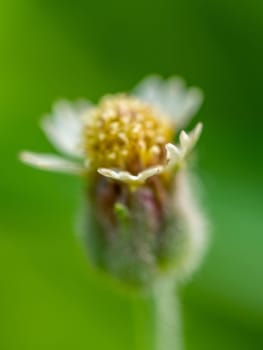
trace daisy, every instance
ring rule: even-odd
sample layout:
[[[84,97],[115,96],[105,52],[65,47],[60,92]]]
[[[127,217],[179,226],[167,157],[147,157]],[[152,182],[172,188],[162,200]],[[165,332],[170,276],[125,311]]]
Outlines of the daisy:
[[[165,81],[156,76],[145,78],[130,94],[120,94],[104,96],[97,106],[88,101],[79,101],[75,104],[65,101],[60,101],[54,104],[53,112],[42,120],[41,127],[48,138],[58,151],[62,153],[63,157],[57,155],[36,153],[25,151],[21,153],[21,159],[26,163],[35,167],[48,170],[88,176],[96,172],[103,176],[129,184],[132,189],[144,184],[151,177],[171,172],[183,164],[188,154],[193,148],[198,140],[202,129],[202,124],[198,123],[192,132],[188,134],[184,131],[180,132],[178,146],[172,143],[176,132],[186,125],[198,109],[203,99],[201,91],[197,88],[186,88],[184,82],[179,78],[171,78]]]
[[[193,271],[197,266],[205,246],[205,229],[204,220],[190,188],[186,168],[188,155],[196,145],[202,130],[202,124],[198,123],[190,133],[183,130],[197,111],[203,101],[202,93],[197,87],[187,88],[182,80],[176,77],[165,80],[157,76],[152,76],[145,79],[130,94],[105,95],[96,106],[88,101],[80,101],[74,104],[64,101],[59,101],[54,105],[52,114],[42,118],[41,127],[54,146],[63,155],[43,154],[25,151],[21,153],[21,160],[30,165],[41,169],[68,173],[83,177],[87,186],[85,193],[86,203],[85,215],[86,226],[84,234],[90,254],[95,264],[126,281],[144,282],[154,278],[169,265],[171,270],[178,275]],[[179,141],[174,144],[176,137]]]

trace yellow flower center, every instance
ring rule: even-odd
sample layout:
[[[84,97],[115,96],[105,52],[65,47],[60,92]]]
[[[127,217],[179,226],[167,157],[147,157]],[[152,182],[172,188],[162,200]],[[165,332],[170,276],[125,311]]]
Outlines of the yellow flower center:
[[[86,117],[84,132],[84,148],[92,168],[96,169],[101,167],[125,170],[135,174],[148,167],[164,163],[165,156],[165,144],[171,142],[173,135],[173,129],[171,124],[165,117],[161,116],[150,106],[132,97],[124,95],[116,95],[104,97],[97,107],[93,109]]]

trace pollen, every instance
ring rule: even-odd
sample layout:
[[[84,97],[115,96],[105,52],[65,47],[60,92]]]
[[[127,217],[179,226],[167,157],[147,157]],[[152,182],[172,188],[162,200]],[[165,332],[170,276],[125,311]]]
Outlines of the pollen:
[[[84,137],[84,150],[92,169],[105,168],[120,169],[135,174],[149,167],[165,163],[165,145],[172,141],[174,129],[169,120],[149,105],[140,101],[133,97],[125,95],[114,95],[104,97],[97,106],[84,116],[85,120]]]

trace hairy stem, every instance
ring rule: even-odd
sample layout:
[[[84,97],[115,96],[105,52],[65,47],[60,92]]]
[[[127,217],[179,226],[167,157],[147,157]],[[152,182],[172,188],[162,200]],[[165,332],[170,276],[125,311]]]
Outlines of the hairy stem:
[[[175,282],[171,279],[165,279],[157,281],[150,291],[135,298],[134,306],[135,326],[135,350],[182,350],[180,315],[179,305],[176,297],[175,288]]]

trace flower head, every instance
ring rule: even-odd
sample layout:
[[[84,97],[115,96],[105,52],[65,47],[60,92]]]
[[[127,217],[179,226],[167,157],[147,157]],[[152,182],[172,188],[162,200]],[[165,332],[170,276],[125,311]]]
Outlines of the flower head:
[[[173,134],[173,130],[169,121],[159,115],[152,106],[137,99],[135,97],[123,95],[105,96],[97,107],[87,114],[85,119],[84,140],[84,145],[86,153],[90,160],[90,165],[95,168],[115,168],[127,171],[134,175],[146,168],[151,166],[158,165],[162,162],[166,143],[171,142]]]
[[[90,103],[82,101],[73,105],[65,101],[60,101],[55,104],[53,114],[44,118],[41,125],[47,136],[57,149],[68,156],[76,158],[76,162],[61,159],[57,156],[27,152],[21,152],[21,159],[30,165],[48,170],[52,170],[79,174],[83,174],[97,171],[102,175],[118,180],[130,183],[142,184],[149,177],[162,173],[167,169],[171,168],[171,164],[175,165],[184,158],[198,140],[201,130],[201,124],[189,135],[182,131],[180,135],[180,146],[173,146],[172,142],[177,129],[182,123],[183,118],[187,119],[198,107],[202,98],[201,92],[197,88],[193,88],[188,91],[183,88],[183,82],[179,79],[171,79],[166,83],[155,77],[150,77],[140,84],[131,95],[120,94],[104,97],[96,107]]]
[[[165,254],[167,241],[171,241],[169,225],[176,226],[181,219],[174,216],[172,198],[176,187],[175,183],[181,168],[186,164],[186,158],[197,142],[203,126],[199,122],[192,132],[180,131],[178,144],[172,144],[176,134],[191,118],[202,102],[202,94],[198,88],[187,89],[180,78],[171,78],[167,82],[158,77],[151,77],[146,79],[133,90],[131,94],[120,94],[104,96],[97,106],[83,100],[73,105],[63,100],[55,104],[52,115],[44,118],[41,124],[42,128],[55,147],[69,158],[67,159],[55,155],[21,152],[21,159],[26,163],[42,169],[65,172],[84,176],[92,184],[88,192],[89,201],[94,202],[93,212],[96,223],[103,231],[103,241],[106,247],[103,253],[104,264],[109,269],[117,269],[111,264],[117,260],[111,256],[116,249],[122,251],[121,242],[126,250],[133,250],[124,254],[129,260],[116,265],[127,274],[130,267],[139,262],[148,267],[147,272],[157,267]],[[128,242],[122,234],[123,230],[129,231],[131,236]],[[123,212],[125,217],[125,226],[123,222]]]

